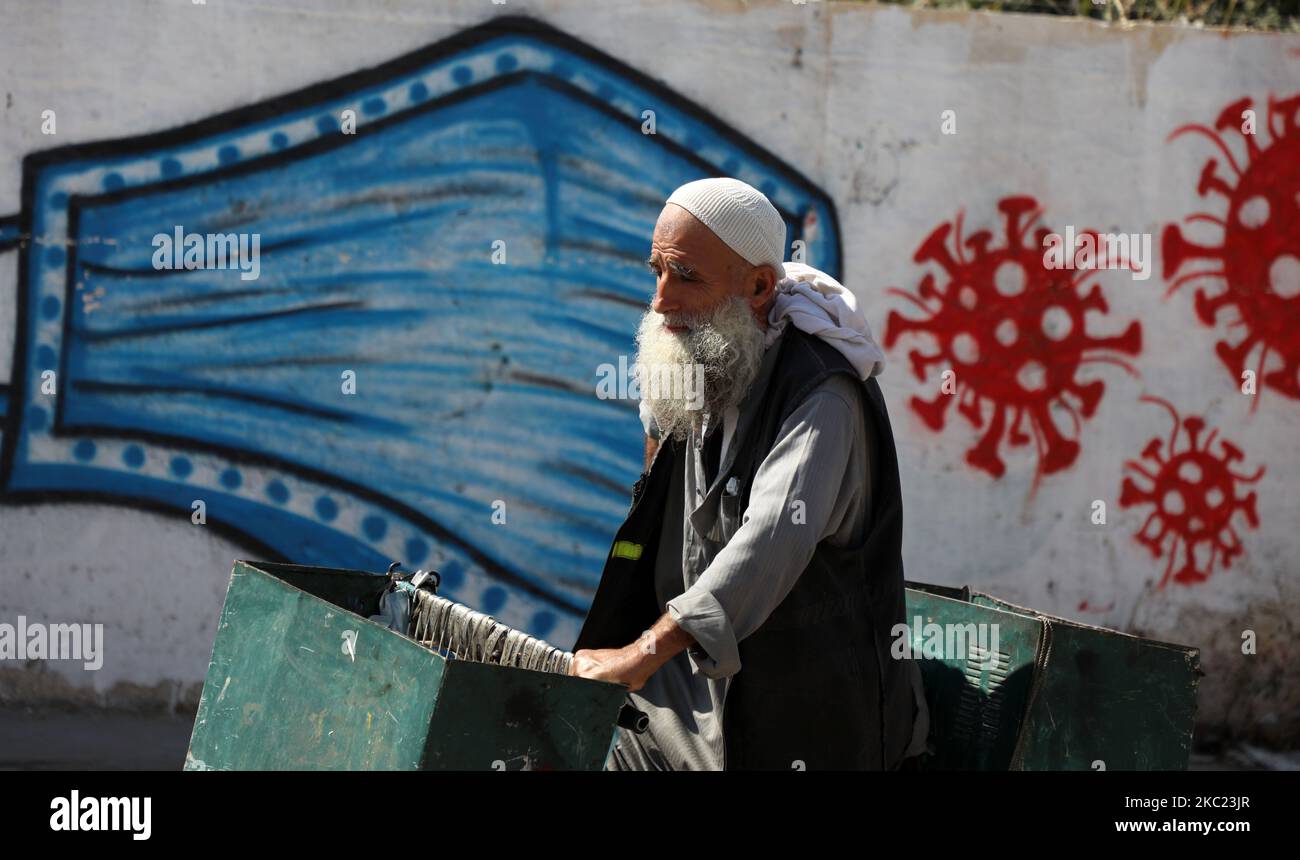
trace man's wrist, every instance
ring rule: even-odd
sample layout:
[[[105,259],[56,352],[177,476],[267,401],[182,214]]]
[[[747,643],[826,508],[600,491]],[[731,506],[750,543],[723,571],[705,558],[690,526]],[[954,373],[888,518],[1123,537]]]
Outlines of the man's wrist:
[[[636,666],[647,678],[676,655],[693,645],[695,640],[684,630],[675,621],[669,614],[665,613],[650,629],[646,630],[638,640],[625,647],[632,650],[632,656]]]

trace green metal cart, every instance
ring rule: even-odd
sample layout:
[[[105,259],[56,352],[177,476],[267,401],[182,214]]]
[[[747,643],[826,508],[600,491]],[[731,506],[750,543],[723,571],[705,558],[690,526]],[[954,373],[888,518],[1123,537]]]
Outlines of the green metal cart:
[[[372,621],[390,578],[366,572],[238,561],[233,569],[185,764],[187,770],[230,769],[599,770],[607,757],[626,694],[622,686],[557,673],[455,658]],[[1157,642],[1048,615],[969,590],[910,583],[906,594],[908,631],[921,669],[930,713],[929,752],[920,759],[921,769],[1120,770],[1186,769],[1190,750],[1199,670],[1197,649]],[[926,654],[927,629],[978,628],[997,630],[997,640],[956,653]]]

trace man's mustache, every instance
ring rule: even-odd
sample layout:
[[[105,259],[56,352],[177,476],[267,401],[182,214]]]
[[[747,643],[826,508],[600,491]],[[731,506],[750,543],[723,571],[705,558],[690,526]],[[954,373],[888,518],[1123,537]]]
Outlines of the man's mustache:
[[[713,314],[687,314],[673,313],[671,314],[655,314],[661,324],[666,327],[679,328],[686,328],[692,331],[713,323]]]

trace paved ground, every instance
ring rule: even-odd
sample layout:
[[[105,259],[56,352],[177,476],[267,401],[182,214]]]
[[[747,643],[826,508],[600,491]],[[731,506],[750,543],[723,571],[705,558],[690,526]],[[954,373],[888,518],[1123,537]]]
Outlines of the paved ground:
[[[0,770],[179,770],[183,764],[193,723],[193,715],[169,716],[79,711],[34,711],[30,709],[0,707]]]
[[[169,716],[87,711],[40,711],[24,708],[0,707],[0,770],[180,770],[184,760],[194,719],[192,715]],[[1193,755],[1189,770],[1249,770],[1272,769],[1300,770],[1300,753],[1278,753],[1241,745],[1216,756],[1200,754]]]

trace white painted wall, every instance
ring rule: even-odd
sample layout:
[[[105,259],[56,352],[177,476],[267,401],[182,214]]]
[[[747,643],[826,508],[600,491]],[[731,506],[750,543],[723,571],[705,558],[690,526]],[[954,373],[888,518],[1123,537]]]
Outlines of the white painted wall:
[[[1194,187],[1212,146],[1202,139],[1165,140],[1183,122],[1212,122],[1224,105],[1246,94],[1263,101],[1300,92],[1300,37],[1210,32],[1161,26],[1112,27],[1051,17],[919,12],[854,3],[626,2],[516,2],[401,0],[124,0],[120,2],[0,0],[0,215],[18,211],[21,157],[48,146],[144,133],[186,123],[386,60],[508,11],[535,15],[661,80],[777,154],[824,188],[840,210],[847,285],[859,295],[878,338],[891,308],[915,316],[886,288],[914,289],[924,271],[911,256],[928,232],[964,208],[967,230],[1000,229],[995,202],[1013,193],[1032,195],[1045,205],[1045,224],[1152,233],[1204,207]],[[1269,391],[1255,414],[1212,352],[1223,333],[1196,321],[1190,286],[1165,302],[1160,275],[1141,283],[1113,271],[1099,276],[1112,311],[1096,328],[1110,334],[1134,318],[1144,326],[1140,381],[1114,367],[1090,366],[1082,377],[1105,379],[1107,394],[1082,433],[1083,452],[1071,469],[1045,479],[1031,501],[1032,456],[1004,452],[1009,472],[999,481],[964,464],[974,431],[954,416],[940,435],[930,432],[906,406],[912,394],[932,395],[937,378],[920,384],[909,373],[905,340],[882,378],[899,448],[906,508],[905,557],[909,579],[976,587],[1039,609],[1203,648],[1202,721],[1274,740],[1295,736],[1300,688],[1289,656],[1296,634],[1300,456],[1295,439],[1300,403]],[[0,506],[0,616],[104,621],[112,658],[98,675],[49,666],[71,683],[107,694],[115,686],[201,682],[231,560],[248,552],[206,531],[143,512],[80,503],[25,507]],[[1141,393],[1156,393],[1218,425],[1267,475],[1257,486],[1260,529],[1241,528],[1246,557],[1200,586],[1151,589],[1164,567],[1132,539],[1147,512],[1117,507],[1122,463],[1169,429],[1166,414],[1136,401]],[[8,375],[13,332],[14,256],[0,254],[0,382]],[[1092,499],[1108,500],[1109,524],[1095,527],[1088,519]],[[40,112],[58,110],[58,140],[40,135]],[[1258,632],[1259,654],[1242,656],[1239,638],[1246,627]],[[940,113],[957,111],[957,135],[940,135]]]

